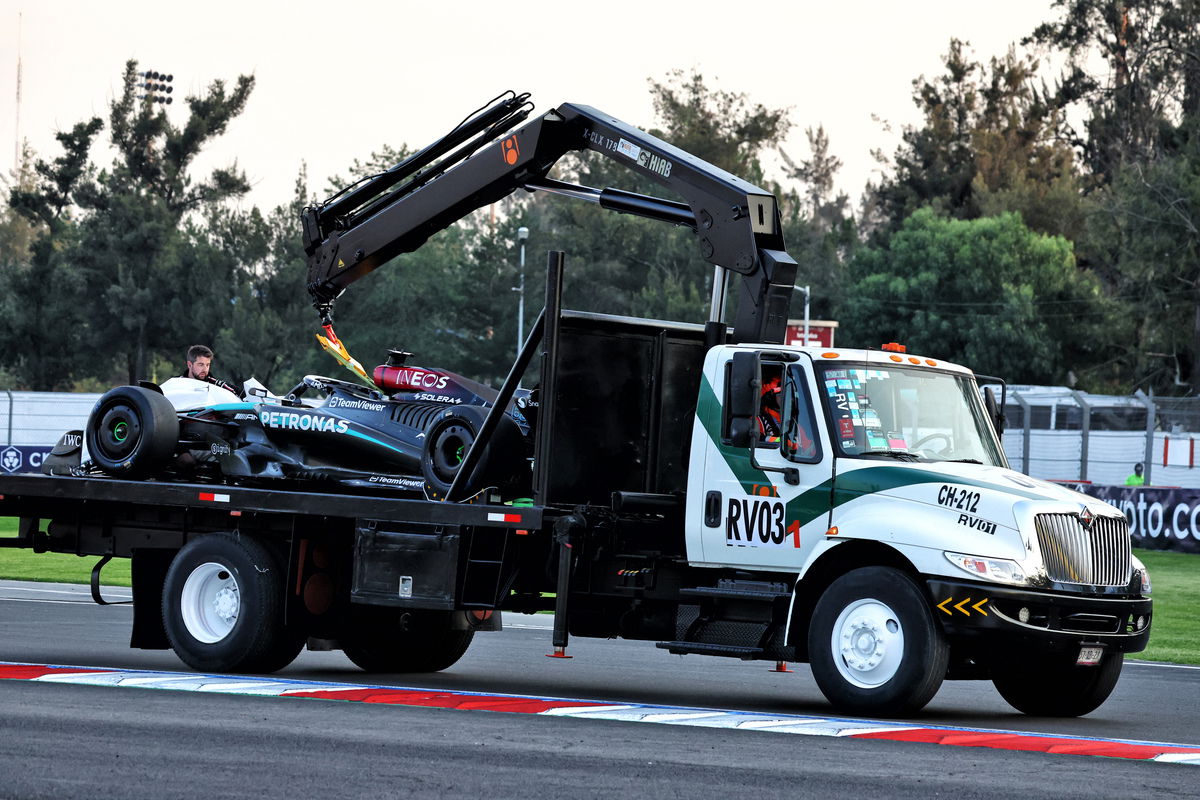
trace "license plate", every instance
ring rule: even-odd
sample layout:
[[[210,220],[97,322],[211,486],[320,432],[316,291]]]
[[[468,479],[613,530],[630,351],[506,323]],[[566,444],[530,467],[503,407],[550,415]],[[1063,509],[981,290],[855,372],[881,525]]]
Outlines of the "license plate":
[[[1076,661],[1076,666],[1093,666],[1099,663],[1102,657],[1104,649],[1102,646],[1082,646]]]

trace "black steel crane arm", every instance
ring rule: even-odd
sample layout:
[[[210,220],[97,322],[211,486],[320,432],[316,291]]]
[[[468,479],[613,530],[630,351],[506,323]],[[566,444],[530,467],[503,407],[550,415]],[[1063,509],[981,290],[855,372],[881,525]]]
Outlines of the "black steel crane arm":
[[[695,231],[704,260],[744,275],[734,336],[740,341],[783,341],[796,264],[784,251],[775,196],[623,122],[584,105],[565,104],[509,133],[503,133],[528,115],[527,95],[513,95],[470,118],[448,135],[367,184],[323,206],[306,209],[303,218],[309,292],[324,322],[330,321],[332,303],[347,286],[400,253],[415,251],[431,236],[475,210],[521,189],[550,191],[595,201],[605,208],[689,226]],[[597,190],[549,180],[546,173],[569,151],[592,149],[673,190],[687,202],[681,203],[613,189]]]

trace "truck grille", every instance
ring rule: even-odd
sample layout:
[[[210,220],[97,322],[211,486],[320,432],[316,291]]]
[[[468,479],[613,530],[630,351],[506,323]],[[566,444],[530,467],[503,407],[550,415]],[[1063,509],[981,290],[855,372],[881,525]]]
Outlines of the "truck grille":
[[[1095,516],[1087,528],[1076,514],[1038,514],[1036,518],[1036,527],[1039,543],[1050,579],[1059,582],[1100,586],[1126,586],[1132,578],[1131,544],[1126,517]]]

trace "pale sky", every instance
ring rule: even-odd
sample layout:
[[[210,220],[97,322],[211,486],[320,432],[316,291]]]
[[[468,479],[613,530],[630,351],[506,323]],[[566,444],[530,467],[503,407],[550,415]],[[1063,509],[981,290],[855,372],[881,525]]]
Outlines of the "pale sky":
[[[53,135],[92,115],[107,119],[108,104],[119,91],[125,60],[136,58],[140,68],[174,73],[175,98],[201,90],[216,78],[231,86],[239,74],[255,74],[257,83],[246,110],[211,148],[201,167],[238,161],[255,187],[248,201],[265,209],[287,201],[302,161],[308,164],[310,189],[324,197],[325,179],[386,144],[423,147],[493,96],[509,88],[532,93],[539,114],[564,102],[585,103],[642,128],[654,123],[647,78],[664,80],[671,69],[701,71],[710,87],[743,93],[767,107],[791,107],[795,127],[784,149],[796,160],[808,156],[804,128],[824,124],[834,153],[845,162],[837,183],[855,201],[876,166],[869,153],[874,147],[893,153],[901,125],[918,122],[910,84],[919,74],[938,75],[951,36],[966,40],[985,63],[1051,16],[1050,0],[944,0],[809,2],[582,2],[527,0],[516,2],[406,2],[214,0],[184,3],[113,0],[0,0],[0,174],[12,169],[18,132],[47,160],[59,154]],[[177,125],[185,120],[187,108],[177,98],[169,110]],[[18,52],[21,65],[21,103],[16,108]],[[872,114],[892,123],[889,134]]]

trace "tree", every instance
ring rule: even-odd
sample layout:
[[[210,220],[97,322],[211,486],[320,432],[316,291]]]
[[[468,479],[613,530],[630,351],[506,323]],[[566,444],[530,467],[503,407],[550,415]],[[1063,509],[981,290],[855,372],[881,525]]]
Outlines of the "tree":
[[[185,218],[250,190],[244,175],[236,166],[214,170],[207,178],[194,182],[189,168],[207,143],[224,132],[230,121],[243,111],[255,79],[241,75],[231,91],[218,79],[204,93],[187,99],[189,115],[183,127],[176,127],[161,107],[156,107],[149,95],[138,100],[137,62],[127,61],[122,94],[111,104],[109,119],[111,140],[117,152],[116,162],[76,195],[78,203],[87,213],[81,221],[76,260],[87,273],[98,301],[92,321],[92,333],[122,355],[129,382],[147,376],[154,348],[180,342],[179,318],[162,312],[172,305],[180,312],[202,297],[210,301],[229,298],[229,285],[213,272],[204,276],[210,283],[201,295],[179,296],[189,277]],[[216,332],[193,317],[190,339],[209,339]]]
[[[808,159],[795,162],[781,149],[780,154],[786,166],[785,177],[800,182],[802,189],[798,192],[776,192],[783,195],[783,229],[791,252],[798,262],[797,283],[810,286],[811,315],[818,317],[830,315],[840,294],[843,266],[858,244],[857,227],[849,209],[849,199],[846,194],[834,191],[836,175],[843,162],[831,153],[829,139],[822,125],[815,130],[807,127],[806,133],[810,154]]]
[[[1195,264],[1197,227],[1196,161],[1200,123],[1200,3],[1195,0],[1056,0],[1057,18],[1038,27],[1027,40],[1065,54],[1068,66],[1055,91],[1058,103],[1079,105],[1086,114],[1083,133],[1064,128],[1086,169],[1087,223],[1080,237],[1080,251],[1125,304],[1125,315],[1135,322],[1134,332],[1121,353],[1122,371],[1127,380],[1163,391],[1175,391],[1183,376],[1194,391],[1200,388],[1200,372],[1194,366],[1200,350],[1200,294]]]
[[[1181,377],[1194,393],[1200,392],[1200,217],[1200,135],[1191,134],[1185,151],[1144,162],[1134,161],[1118,166],[1111,186],[1099,193],[1098,211],[1091,220],[1090,234],[1095,243],[1114,260],[1117,291],[1128,299],[1129,314],[1136,323],[1136,335],[1124,353],[1132,382],[1164,392],[1175,391]],[[1200,127],[1200,115],[1192,117],[1189,124]]]
[[[1033,230],[1074,239],[1082,233],[1085,211],[1079,200],[1081,189],[1071,147],[1061,139],[1065,124],[1064,99],[1052,95],[1037,79],[1039,61],[1009,50],[1003,58],[992,58],[986,67],[968,56],[964,43],[953,39],[945,59],[946,74],[932,81],[922,77],[914,81],[914,102],[923,113],[924,125],[904,129],[892,174],[868,191],[866,207],[872,211],[867,225],[882,237],[893,231],[918,208],[929,206],[952,218],[969,219],[1016,211]]]
[[[28,267],[32,257],[32,245],[45,226],[40,221],[21,214],[11,203],[6,203],[0,211],[0,265],[7,267]],[[9,197],[15,192],[26,193],[34,190],[37,180],[33,150],[25,141],[22,146],[18,164],[10,173],[8,178],[0,177],[0,181],[5,187],[4,194]]]
[[[1057,94],[1060,105],[1082,101],[1089,110],[1084,137],[1072,131],[1072,143],[1082,152],[1084,161],[1100,184],[1110,183],[1123,163],[1148,160],[1172,145],[1185,117],[1200,112],[1200,2],[1193,0],[1055,0],[1053,7],[1061,12],[1058,19],[1040,25],[1027,40],[1066,54],[1068,72],[1060,79]],[[1106,66],[1098,75],[1091,70],[1097,59]]]
[[[847,290],[839,313],[843,339],[867,347],[894,340],[906,343],[911,351],[968,364],[981,373],[999,375],[1011,381],[1030,383],[1066,383],[1071,370],[1082,381],[1095,383],[1107,377],[1103,367],[1110,343],[1123,332],[1108,319],[1111,309],[1094,278],[1076,268],[1069,241],[1031,232],[1014,213],[968,221],[941,218],[929,208],[914,213],[884,246],[862,248],[851,265]]]
[[[922,112],[924,123],[921,127],[906,126],[902,134],[902,142],[894,156],[894,172],[877,186],[868,188],[868,193],[874,196],[871,205],[876,211],[871,223],[883,233],[893,231],[918,208],[931,206],[944,214],[959,218],[973,218],[979,212],[970,192],[976,169],[972,138],[981,103],[979,88],[982,67],[967,56],[965,43],[953,38],[944,61],[946,73],[932,82],[921,76],[914,80],[913,101]]]
[[[9,193],[9,211],[25,221],[29,233],[35,234],[25,253],[15,250],[10,259],[0,265],[0,311],[9,326],[9,335],[0,340],[0,358],[19,386],[34,389],[66,389],[110,360],[101,347],[87,336],[89,322],[87,278],[72,257],[78,242],[75,220],[77,196],[92,176],[87,154],[102,125],[99,119],[91,119],[56,135],[64,152],[51,162],[36,160],[31,174],[21,173]]]
[[[752,183],[763,183],[763,172],[760,156],[765,149],[778,146],[791,127],[787,109],[769,109],[760,104],[751,104],[746,94],[710,88],[699,71],[686,75],[680,69],[670,72],[666,82],[649,81],[655,112],[661,128],[653,128],[650,132],[692,154]]]

